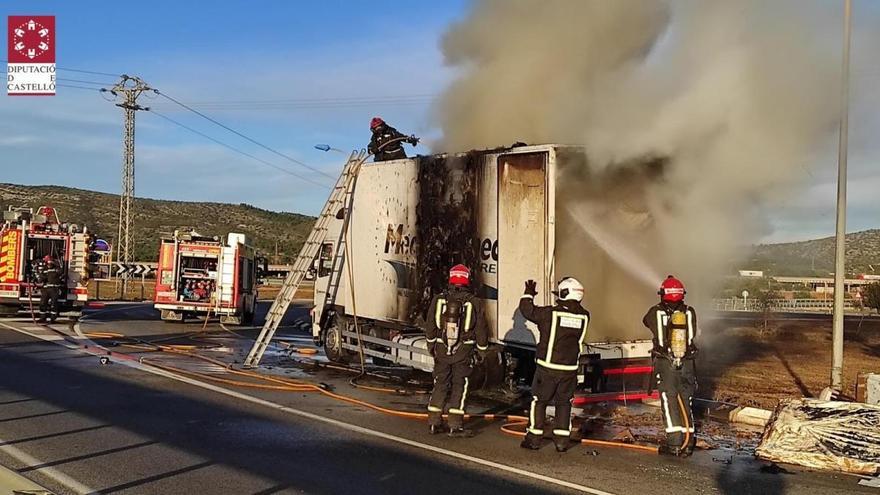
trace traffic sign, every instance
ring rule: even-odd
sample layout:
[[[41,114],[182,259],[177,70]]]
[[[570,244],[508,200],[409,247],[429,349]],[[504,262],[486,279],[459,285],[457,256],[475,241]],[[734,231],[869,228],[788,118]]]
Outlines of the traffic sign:
[[[116,272],[117,276],[125,274],[145,276],[152,272],[152,268],[150,266],[142,264],[131,264],[115,263],[117,269]]]

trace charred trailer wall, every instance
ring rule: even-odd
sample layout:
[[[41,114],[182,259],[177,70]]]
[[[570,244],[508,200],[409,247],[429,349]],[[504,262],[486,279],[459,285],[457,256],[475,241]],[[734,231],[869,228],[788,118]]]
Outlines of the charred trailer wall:
[[[477,291],[480,285],[479,272],[476,268],[480,262],[477,214],[478,202],[477,172],[481,164],[482,154],[474,151],[463,155],[419,156],[419,171],[417,185],[419,192],[416,228],[419,243],[416,259],[415,301],[411,310],[411,320],[416,321],[424,319],[433,296],[446,288],[448,284],[448,269],[459,262],[469,267],[472,275],[471,286]]]

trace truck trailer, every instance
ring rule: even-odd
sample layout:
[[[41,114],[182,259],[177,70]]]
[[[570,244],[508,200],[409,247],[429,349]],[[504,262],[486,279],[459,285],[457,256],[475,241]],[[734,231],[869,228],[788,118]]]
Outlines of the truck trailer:
[[[40,289],[36,283],[35,265],[47,255],[53,257],[60,265],[66,284],[58,300],[58,313],[75,319],[79,317],[88,300],[89,259],[93,240],[87,228],[61,222],[55,209],[49,206],[40,206],[35,213],[33,208],[9,206],[3,213],[4,222],[0,234],[0,313],[15,314],[22,310],[30,311],[38,306],[40,298]]]
[[[431,296],[445,287],[448,268],[459,262],[472,268],[474,288],[483,302],[493,350],[483,369],[489,381],[504,377],[509,381],[531,374],[538,335],[536,327],[517,312],[525,279],[538,281],[536,304],[551,304],[555,282],[564,275],[578,277],[587,287],[585,305],[589,308],[599,295],[592,288],[614,277],[613,261],[586,242],[571,242],[579,230],[560,205],[579,193],[561,180],[561,168],[583,167],[585,154],[578,146],[540,145],[418,157],[364,164],[358,173],[349,208],[339,212],[329,228],[315,264],[317,272],[311,330],[316,343],[323,345],[330,361],[346,361],[359,351],[381,364],[395,363],[429,371],[434,367],[421,328]],[[640,325],[641,313],[633,316],[633,327],[621,331],[596,322],[590,325],[582,372],[592,387],[601,389],[602,368],[649,370],[650,334]],[[348,266],[333,263],[341,255]]]
[[[188,317],[208,317],[216,315],[223,324],[252,324],[257,298],[257,271],[258,261],[255,248],[244,234],[228,233],[225,244],[217,237],[202,236],[195,232],[185,232],[175,231],[173,235],[161,238],[155,286],[154,307],[161,312],[161,320],[182,322]]]

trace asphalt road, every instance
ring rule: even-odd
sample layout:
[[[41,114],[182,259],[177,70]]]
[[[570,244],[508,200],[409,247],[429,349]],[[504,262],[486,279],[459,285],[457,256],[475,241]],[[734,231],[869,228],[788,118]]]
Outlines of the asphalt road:
[[[787,467],[782,471],[768,470],[748,454],[709,450],[684,461],[613,448],[589,449],[581,447],[559,455],[549,446],[536,453],[517,448],[518,439],[498,433],[497,424],[474,424],[478,436],[468,440],[428,437],[421,422],[387,416],[322,397],[297,393],[216,388],[162,376],[120,362],[102,367],[94,355],[56,345],[65,341],[56,334],[20,320],[0,320],[0,463],[59,493],[142,493],[146,494],[391,493],[633,493],[646,490],[675,493],[778,493],[819,494],[875,492],[856,484],[859,479],[845,475],[812,473]],[[80,324],[84,331],[113,331],[149,339],[190,332],[199,324],[178,325],[162,323],[148,306],[110,306]],[[419,407],[423,397],[383,398],[387,406]],[[348,378],[321,371],[314,379],[331,382],[342,391]],[[307,339],[294,323],[283,330],[288,337]],[[57,324],[56,330],[71,334],[73,329]],[[477,408],[489,407],[489,402],[476,399]],[[283,359],[278,355],[271,361],[276,367]],[[57,342],[47,342],[22,331]]]

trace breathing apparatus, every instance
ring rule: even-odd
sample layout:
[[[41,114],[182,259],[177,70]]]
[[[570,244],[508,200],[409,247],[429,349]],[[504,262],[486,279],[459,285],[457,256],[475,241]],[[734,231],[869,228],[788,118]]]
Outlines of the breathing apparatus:
[[[688,345],[688,332],[687,318],[684,312],[678,311],[674,311],[669,320],[670,349],[673,365],[677,368],[681,368],[683,359],[687,353]]]

